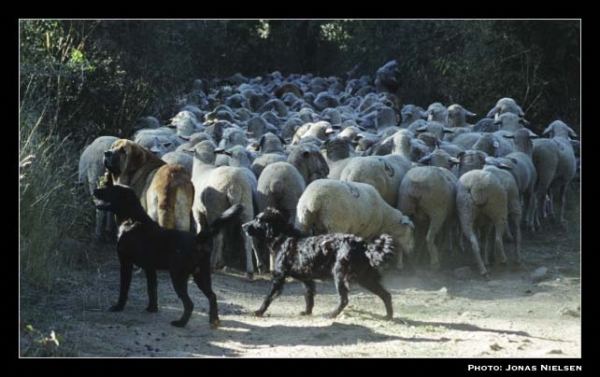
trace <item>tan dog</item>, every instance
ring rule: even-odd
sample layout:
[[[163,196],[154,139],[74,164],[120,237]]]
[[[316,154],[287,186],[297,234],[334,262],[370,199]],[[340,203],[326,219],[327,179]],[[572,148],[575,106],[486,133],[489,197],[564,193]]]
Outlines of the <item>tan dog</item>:
[[[164,228],[190,231],[190,216],[194,194],[194,190],[190,175],[180,164],[168,164],[143,147],[127,139],[121,139],[114,142],[109,150],[104,153],[104,165],[111,174],[114,183],[129,186],[134,190],[145,210],[151,218]]]

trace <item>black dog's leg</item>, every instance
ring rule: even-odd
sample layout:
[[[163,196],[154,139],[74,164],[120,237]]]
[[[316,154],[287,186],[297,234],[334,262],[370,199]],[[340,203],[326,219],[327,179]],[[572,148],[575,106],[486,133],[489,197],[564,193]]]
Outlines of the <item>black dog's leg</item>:
[[[145,275],[146,275],[147,287],[149,302],[148,306],[145,310],[152,313],[158,311],[157,300],[157,274],[155,269],[144,269]]]
[[[120,291],[119,296],[118,303],[110,307],[108,311],[115,312],[122,311],[124,308],[128,298],[128,293],[132,277],[133,264],[126,262],[121,261],[120,272]]]
[[[311,315],[314,304],[314,296],[316,292],[316,286],[314,281],[312,280],[305,280],[301,282],[303,282],[305,290],[305,297],[306,309],[299,314],[304,315]]]
[[[285,282],[286,276],[284,275],[274,275],[271,285],[270,290],[261,307],[256,311],[254,313],[255,316],[262,316],[269,306],[272,301],[276,298],[282,293]]]
[[[334,280],[338,294],[340,298],[339,304],[336,309],[328,315],[329,318],[333,318],[337,317],[348,304],[348,292],[349,290],[345,278],[346,274],[342,272],[341,268],[337,266],[334,270]]]
[[[367,271],[364,275],[356,277],[357,283],[366,289],[370,291],[382,299],[385,305],[386,310],[386,314],[385,319],[390,321],[393,317],[393,309],[392,305],[391,294],[381,285],[379,281],[380,277],[376,270]]]
[[[178,296],[182,301],[184,307],[183,314],[179,320],[173,321],[172,320],[171,324],[176,327],[184,327],[190,319],[194,306],[194,305],[189,296],[187,290],[187,283],[189,276],[189,274],[178,271],[173,271],[173,269],[170,273],[173,286]]]
[[[216,296],[212,289],[211,282],[210,258],[205,258],[201,263],[200,267],[199,272],[193,275],[194,280],[199,288],[207,298],[209,302],[209,323],[212,329],[216,329],[220,324],[218,313],[218,308]]]

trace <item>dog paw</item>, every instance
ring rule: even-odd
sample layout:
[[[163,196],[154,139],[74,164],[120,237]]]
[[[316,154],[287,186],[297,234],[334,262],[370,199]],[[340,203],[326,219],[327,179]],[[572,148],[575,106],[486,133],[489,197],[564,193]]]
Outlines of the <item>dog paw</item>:
[[[209,323],[210,324],[210,328],[214,330],[215,329],[217,329],[220,325],[220,320],[218,319],[216,320],[214,320]]]
[[[247,280],[252,281],[254,280],[254,273],[252,272],[246,272],[245,276]]]
[[[393,320],[393,315],[386,315],[384,318],[384,320],[390,321]]]
[[[255,317],[261,317],[263,316],[263,312],[259,310],[256,311],[254,311],[253,314]]]
[[[112,306],[108,309],[108,311],[113,312],[118,312],[123,311],[124,307],[124,305],[117,304]]]
[[[301,316],[305,316],[312,315],[312,312],[303,311],[301,312],[300,313]]]
[[[338,317],[338,313],[329,313],[325,315],[325,318],[332,319],[334,319]]]
[[[187,321],[177,320],[173,321],[172,320],[171,325],[172,325],[176,327],[182,328],[186,325]]]
[[[153,313],[158,312],[158,307],[156,306],[149,306],[145,308],[145,311],[150,312],[148,313]]]

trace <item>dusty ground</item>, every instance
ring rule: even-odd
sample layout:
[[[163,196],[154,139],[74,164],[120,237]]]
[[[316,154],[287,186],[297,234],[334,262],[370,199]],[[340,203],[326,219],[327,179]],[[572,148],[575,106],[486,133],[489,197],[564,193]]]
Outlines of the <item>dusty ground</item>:
[[[91,250],[96,254],[94,268],[78,271],[73,278],[62,281],[52,294],[38,293],[21,286],[21,356],[43,356],[42,350],[27,337],[23,329],[29,322],[46,333],[54,329],[64,342],[50,354],[61,356],[90,357],[360,357],[518,358],[581,357],[581,305],[579,224],[575,224],[567,231],[552,227],[541,234],[525,235],[523,245],[524,263],[519,267],[493,268],[491,281],[484,281],[474,274],[456,277],[455,268],[471,265],[469,257],[457,256],[440,271],[418,270],[407,276],[386,270],[384,284],[392,294],[395,314],[393,321],[383,321],[384,305],[378,298],[356,285],[352,287],[349,304],[341,316],[334,320],[322,316],[335,306],[337,299],[332,281],[318,282],[313,317],[298,316],[304,305],[302,284],[289,280],[281,297],[275,300],[263,318],[252,317],[251,312],[259,307],[269,287],[269,276],[264,274],[251,283],[235,272],[218,272],[213,275],[213,287],[218,298],[221,327],[212,331],[208,324],[207,301],[194,284],[190,283],[190,294],[196,306],[192,318],[185,329],[175,328],[168,323],[181,315],[182,307],[173,290],[166,272],[159,273],[159,313],[151,314],[144,312],[147,298],[143,273],[135,275],[126,309],[118,314],[105,311],[118,296],[118,263],[113,247]],[[537,279],[530,274],[540,267],[547,267],[547,273]],[[578,221],[578,210],[569,217]]]

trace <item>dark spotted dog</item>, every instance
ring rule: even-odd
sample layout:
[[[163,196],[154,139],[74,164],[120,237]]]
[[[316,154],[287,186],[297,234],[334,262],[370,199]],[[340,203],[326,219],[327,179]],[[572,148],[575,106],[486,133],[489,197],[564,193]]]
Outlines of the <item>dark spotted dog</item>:
[[[108,310],[113,311],[122,311],[126,304],[134,264],[144,269],[146,275],[149,301],[147,312],[158,312],[157,297],[157,270],[169,270],[173,286],[184,307],[181,319],[170,322],[174,327],[184,327],[190,318],[194,306],[187,292],[188,280],[191,275],[199,288],[209,300],[209,322],[212,328],[218,327],[219,321],[216,297],[211,287],[211,273],[210,260],[212,245],[212,238],[225,226],[238,219],[244,207],[239,204],[230,208],[211,224],[196,235],[190,232],[162,228],[146,214],[132,188],[120,185],[113,185],[94,190],[94,196],[99,200],[95,208],[114,212],[120,225],[117,248],[120,264],[120,292],[118,302]]]
[[[269,207],[252,221],[244,224],[243,229],[251,236],[267,240],[272,253],[276,255],[275,263],[270,290],[261,307],[253,313],[257,316],[262,316],[272,301],[281,294],[285,280],[289,276],[301,281],[305,287],[305,295],[306,309],[300,315],[311,315],[314,304],[315,287],[314,278],[333,277],[340,300],[338,306],[328,315],[333,318],[340,314],[348,302],[349,282],[354,281],[375,294],[383,300],[386,310],[386,319],[392,319],[393,315],[391,295],[380,283],[381,276],[376,268],[393,255],[393,238],[388,235],[382,235],[371,243],[353,235],[340,233],[306,237],[298,230],[286,222],[282,213],[275,209]]]

